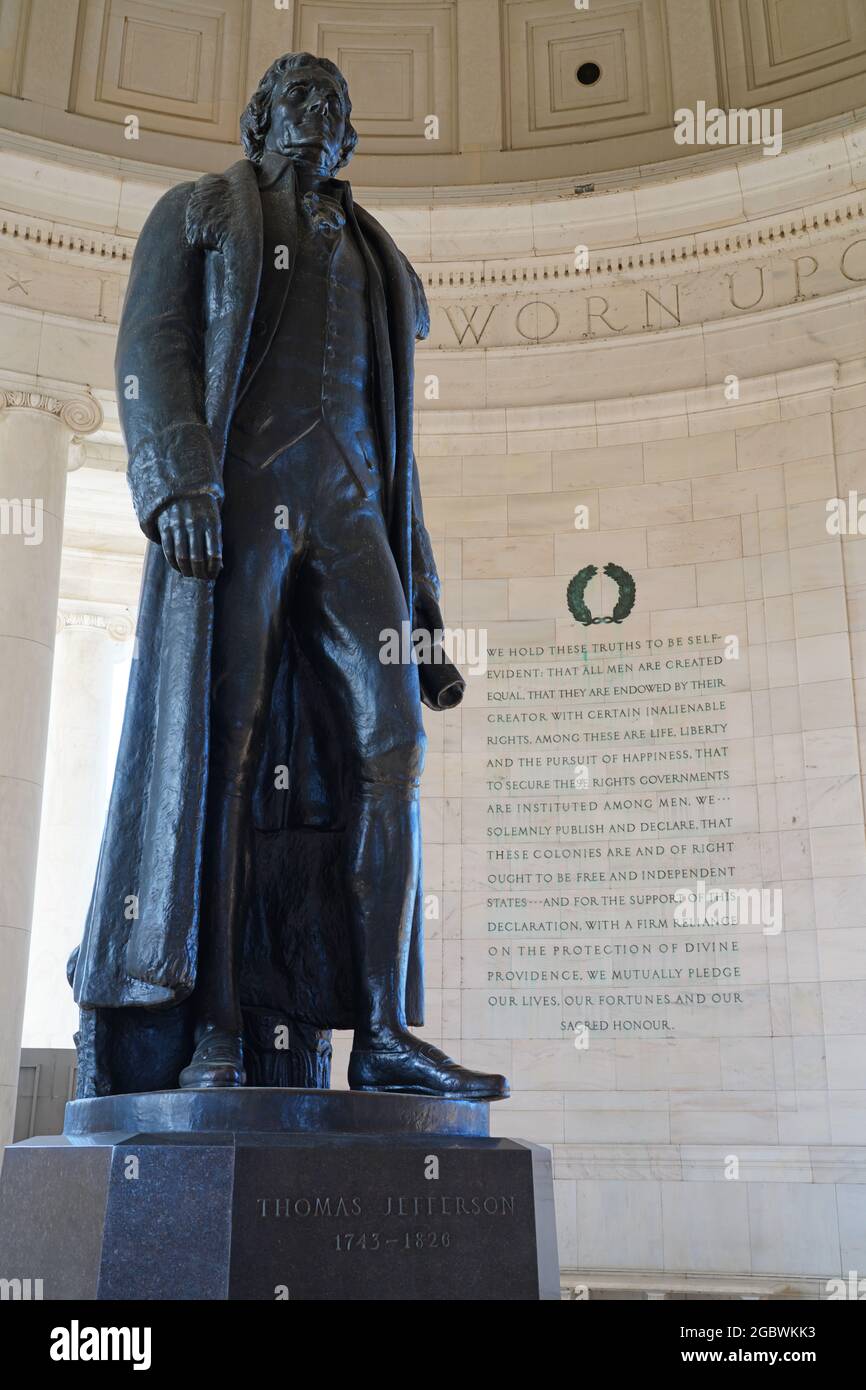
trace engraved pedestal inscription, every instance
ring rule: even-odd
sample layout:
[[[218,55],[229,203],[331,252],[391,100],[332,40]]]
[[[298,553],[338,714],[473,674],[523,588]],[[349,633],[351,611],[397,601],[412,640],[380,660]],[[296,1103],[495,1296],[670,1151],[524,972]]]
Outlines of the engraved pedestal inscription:
[[[232,1223],[234,1234],[228,1296],[234,1299],[424,1299],[535,1299],[539,1297],[532,1148],[509,1140],[437,1138],[410,1139],[400,1142],[357,1138],[350,1143],[333,1141],[325,1148],[308,1140],[245,1142],[237,1149]]]

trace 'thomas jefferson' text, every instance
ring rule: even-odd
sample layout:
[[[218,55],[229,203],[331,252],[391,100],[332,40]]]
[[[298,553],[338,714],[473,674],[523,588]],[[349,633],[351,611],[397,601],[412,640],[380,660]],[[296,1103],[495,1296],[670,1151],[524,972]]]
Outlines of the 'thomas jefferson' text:
[[[449,1217],[474,1216],[509,1216],[514,1214],[516,1199],[514,1195],[497,1194],[481,1197],[477,1196],[431,1195],[427,1196],[385,1195],[372,1211],[365,1213],[360,1198],[356,1196],[294,1197],[265,1197],[256,1199],[257,1214],[262,1217],[341,1217],[362,1215],[388,1217],[437,1216]]]

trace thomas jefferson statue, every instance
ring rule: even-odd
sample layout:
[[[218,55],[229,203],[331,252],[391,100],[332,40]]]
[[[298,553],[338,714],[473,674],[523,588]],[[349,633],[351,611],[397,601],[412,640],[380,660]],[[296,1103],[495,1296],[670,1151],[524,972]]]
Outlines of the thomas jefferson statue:
[[[420,703],[439,711],[459,703],[464,683],[442,650],[439,583],[423,518],[412,444],[413,341],[428,331],[427,307],[420,281],[384,229],[353,201],[350,184],[334,178],[357,144],[346,81],[331,61],[296,52],[269,68],[241,119],[245,158],[224,174],[177,186],[159,200],[143,229],[134,260],[117,348],[117,385],[134,507],[148,541],[137,640],[115,780],[84,940],[71,966],[81,1013],[85,1091],[293,1084],[278,1054],[297,1036],[322,1040],[333,1027],[355,1030],[348,1077],[352,1088],[474,1098],[507,1096],[506,1078],[467,1071],[407,1030],[422,1014],[419,782],[425,746]],[[405,624],[422,637],[423,660],[387,660]]]

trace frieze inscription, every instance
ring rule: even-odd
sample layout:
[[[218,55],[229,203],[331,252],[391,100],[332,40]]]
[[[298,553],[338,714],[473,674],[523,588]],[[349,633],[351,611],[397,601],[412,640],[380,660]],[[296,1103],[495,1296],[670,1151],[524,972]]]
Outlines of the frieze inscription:
[[[681,271],[670,265],[669,273],[653,279],[639,279],[624,272],[619,283],[611,273],[590,280],[585,274],[562,278],[527,291],[481,289],[458,299],[438,297],[435,283],[427,288],[431,303],[431,333],[426,348],[455,349],[579,341],[664,330],[792,305],[866,284],[866,236],[860,235],[846,241],[835,240],[812,246],[797,255],[755,257],[741,262],[729,257],[719,268],[684,264]]]

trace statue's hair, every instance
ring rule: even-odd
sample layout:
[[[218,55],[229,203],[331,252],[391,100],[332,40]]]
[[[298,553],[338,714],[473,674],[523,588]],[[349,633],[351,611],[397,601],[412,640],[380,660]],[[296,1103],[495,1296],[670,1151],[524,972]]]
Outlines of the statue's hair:
[[[337,66],[329,60],[306,52],[287,53],[274,62],[262,77],[240,120],[241,138],[246,157],[255,164],[261,163],[265,140],[270,123],[271,104],[275,87],[287,72],[303,67],[318,68],[334,78],[341,96],[346,123],[346,134],[337,169],[343,167],[349,162],[358,140],[358,135],[350,121],[352,106],[346,81]]]

